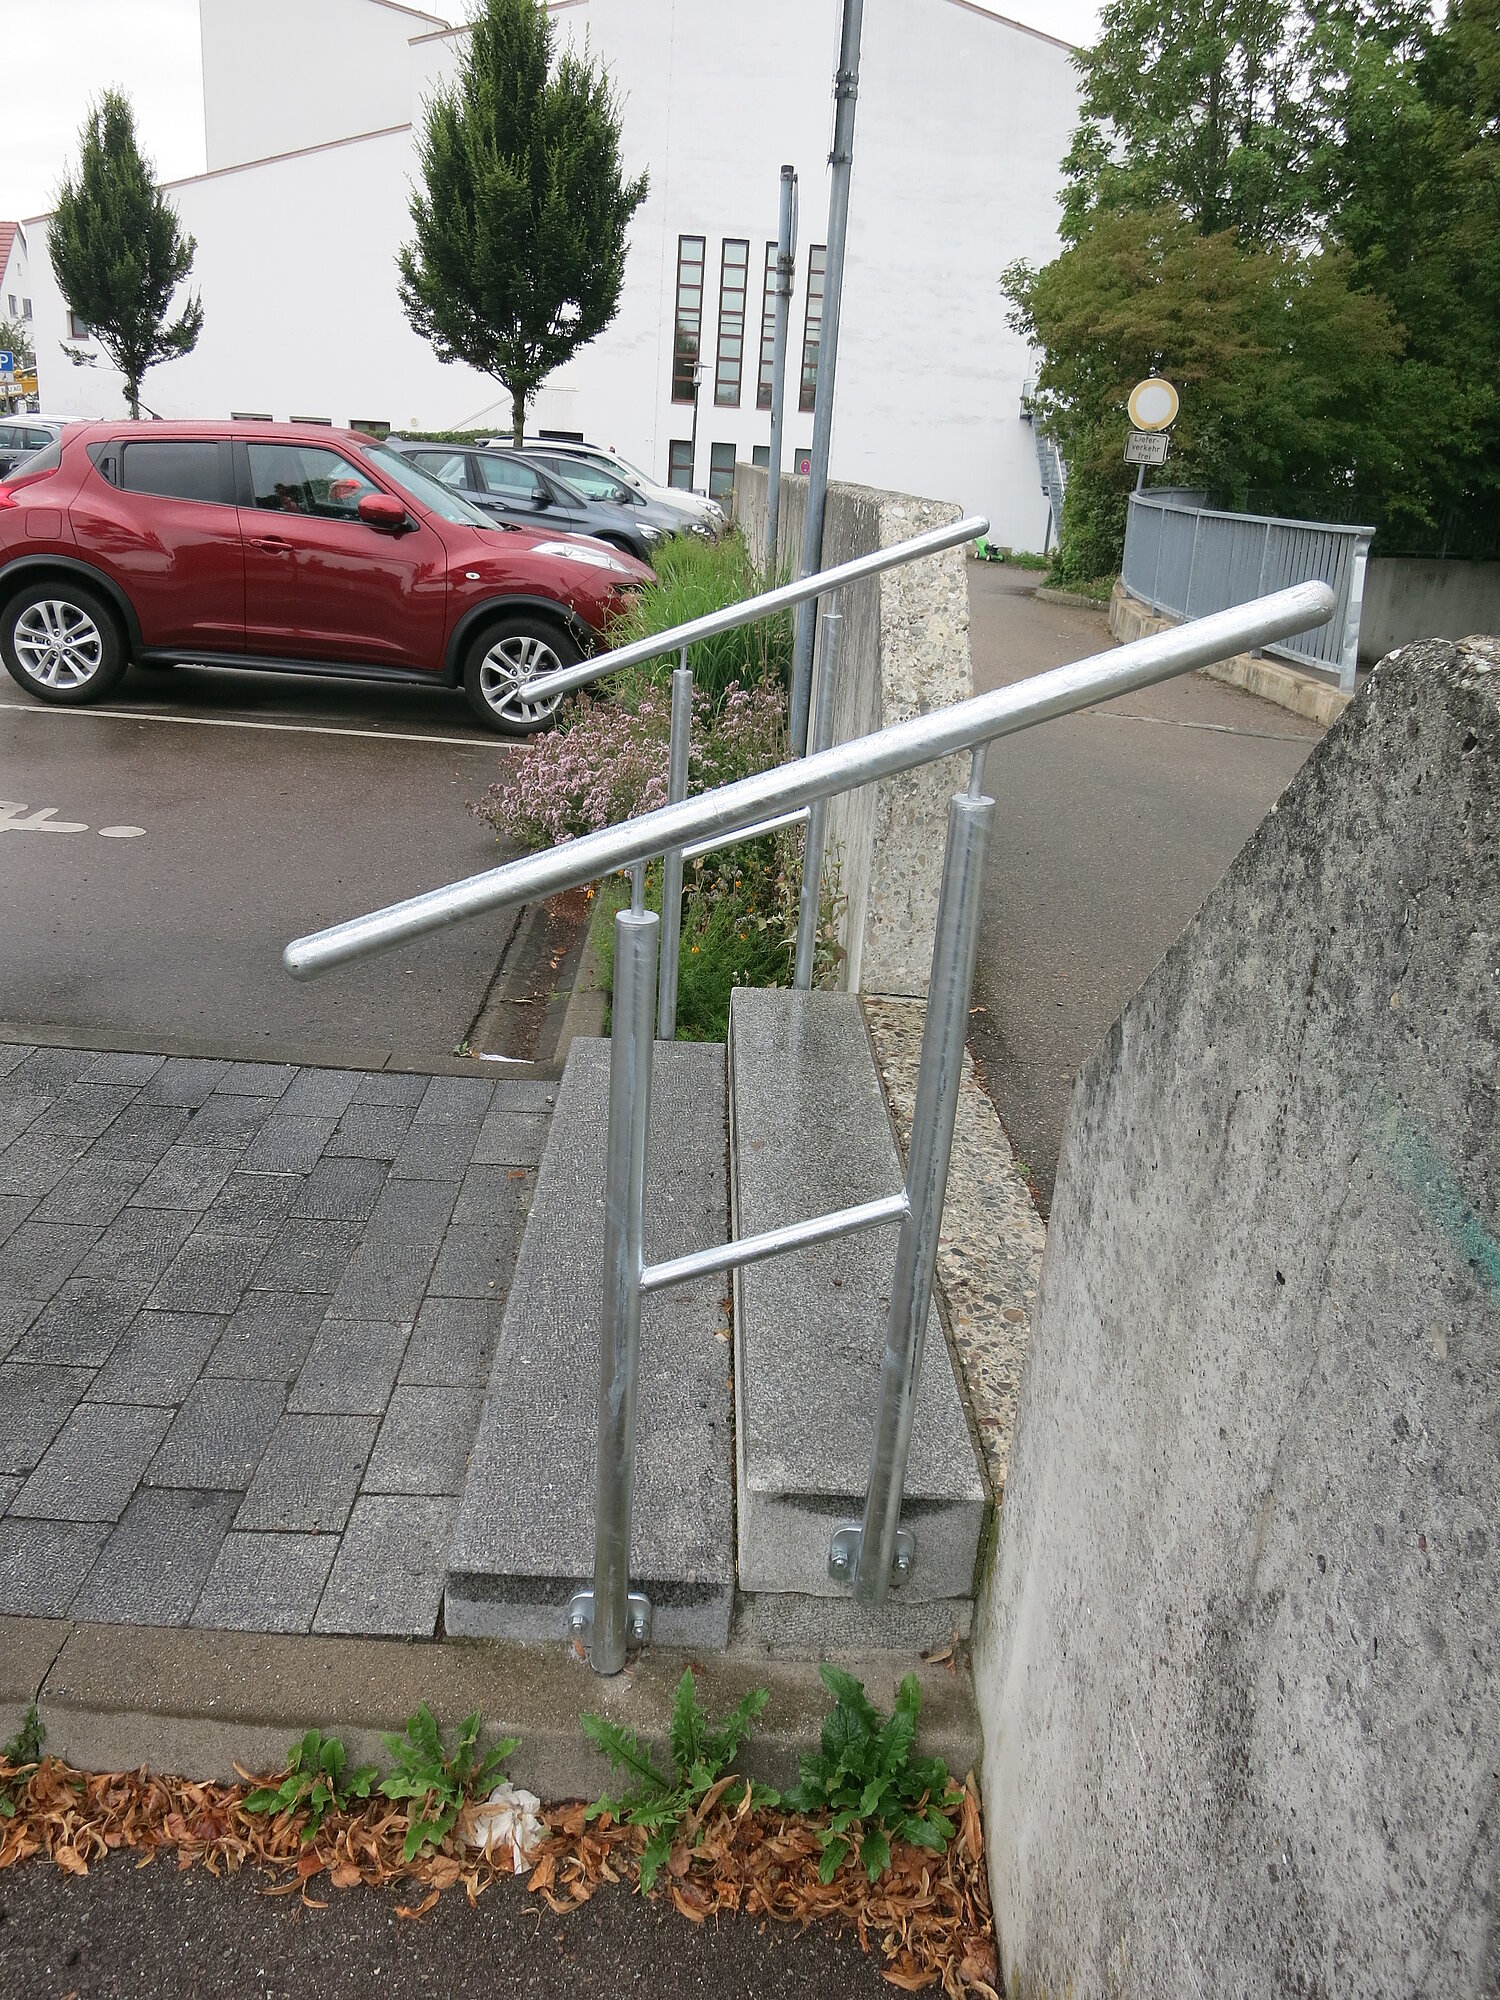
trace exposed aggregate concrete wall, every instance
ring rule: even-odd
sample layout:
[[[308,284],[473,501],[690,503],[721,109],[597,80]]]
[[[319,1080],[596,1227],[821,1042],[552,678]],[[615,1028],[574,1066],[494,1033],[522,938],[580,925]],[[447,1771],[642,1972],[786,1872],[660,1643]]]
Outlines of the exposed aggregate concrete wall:
[[[1047,1995],[1472,1995],[1500,1993],[1500,832],[1500,641],[1420,644],[1388,658],[1302,769],[1187,932],[1134,998],[1076,1085],[1054,1203],[994,1567],[976,1626],[990,1867],[1011,2000]]]

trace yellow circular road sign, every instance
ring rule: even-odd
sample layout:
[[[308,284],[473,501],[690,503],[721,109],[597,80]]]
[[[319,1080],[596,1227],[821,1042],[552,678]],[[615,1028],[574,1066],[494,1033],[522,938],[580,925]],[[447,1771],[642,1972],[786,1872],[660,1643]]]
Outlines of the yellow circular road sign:
[[[1137,384],[1131,393],[1128,402],[1129,417],[1136,429],[1147,431],[1161,431],[1170,427],[1179,413],[1179,396],[1173,385],[1164,379],[1152,377]]]

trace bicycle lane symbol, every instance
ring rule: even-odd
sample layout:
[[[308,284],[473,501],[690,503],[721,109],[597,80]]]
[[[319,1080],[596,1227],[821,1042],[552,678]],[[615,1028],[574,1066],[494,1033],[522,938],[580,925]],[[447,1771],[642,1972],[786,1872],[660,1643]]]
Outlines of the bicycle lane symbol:
[[[0,801],[0,833],[83,834],[90,830],[87,823],[62,820],[57,817],[58,808],[47,805],[31,810],[26,803]],[[113,839],[127,839],[143,836],[146,830],[142,827],[122,824],[98,829],[99,837]]]

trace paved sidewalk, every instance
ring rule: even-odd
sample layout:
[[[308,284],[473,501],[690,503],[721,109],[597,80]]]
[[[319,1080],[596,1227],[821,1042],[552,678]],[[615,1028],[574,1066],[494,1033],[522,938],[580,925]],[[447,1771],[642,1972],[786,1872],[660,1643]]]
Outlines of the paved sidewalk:
[[[547,1083],[104,1053],[0,1043],[0,1613],[162,1626],[431,1637],[436,1629],[451,1528],[556,1089]]]

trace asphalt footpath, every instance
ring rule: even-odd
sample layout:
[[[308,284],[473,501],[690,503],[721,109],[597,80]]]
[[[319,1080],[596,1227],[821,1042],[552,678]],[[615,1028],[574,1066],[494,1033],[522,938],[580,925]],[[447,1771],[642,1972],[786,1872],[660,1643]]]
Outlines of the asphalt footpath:
[[[975,980],[971,1041],[990,1095],[1047,1213],[1073,1079],[1125,1004],[1186,925],[1324,732],[1317,724],[1195,672],[1170,683],[1002,740],[988,752],[985,784],[998,803]],[[1104,613],[1039,601],[1034,573],[971,561],[968,566],[974,689],[982,693],[1112,647]]]

